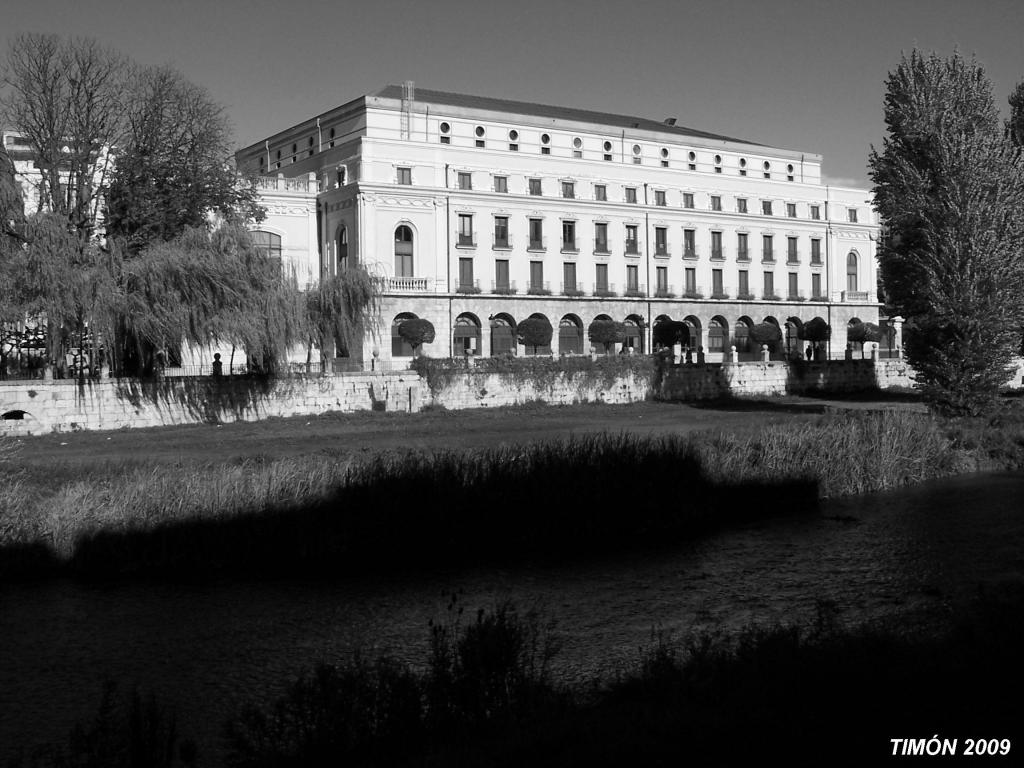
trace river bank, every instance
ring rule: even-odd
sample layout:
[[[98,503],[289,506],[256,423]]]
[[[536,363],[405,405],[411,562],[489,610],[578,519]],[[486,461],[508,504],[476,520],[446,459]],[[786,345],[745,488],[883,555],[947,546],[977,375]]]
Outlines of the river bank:
[[[665,419],[684,412],[675,407],[584,408],[587,430],[560,441],[475,449],[463,414],[426,415],[424,429],[441,434],[448,416],[468,442],[464,450],[340,450],[304,442],[305,453],[277,458],[236,452],[220,462],[160,464],[105,460],[102,450],[50,470],[40,484],[39,468],[19,458],[23,479],[7,485],[0,525],[0,572],[8,577],[50,573],[205,573],[222,571],[323,570],[408,567],[440,557],[462,562],[534,556],[686,536],[739,520],[812,510],[818,499],[885,489],[978,469],[1024,466],[1024,419],[1019,408],[1009,407],[998,421],[941,420],[907,409],[850,409],[817,416],[827,406],[813,402],[757,404],[737,401],[714,410],[694,409],[705,432]],[[610,414],[627,415],[641,432],[594,432]],[[486,414],[493,430],[509,423],[528,423],[529,410]],[[363,434],[402,439],[404,421],[376,423],[392,429],[374,432],[362,421]],[[263,425],[260,444],[274,451],[273,425]],[[662,416],[662,424],[639,426],[645,414]],[[707,425],[731,421],[734,427],[706,430]],[[545,409],[542,418],[557,417],[559,409]]]

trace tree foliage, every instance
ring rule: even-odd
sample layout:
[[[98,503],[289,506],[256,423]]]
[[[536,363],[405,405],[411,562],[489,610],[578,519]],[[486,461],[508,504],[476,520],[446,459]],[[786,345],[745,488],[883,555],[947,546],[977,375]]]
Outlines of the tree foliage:
[[[435,329],[433,325],[430,321],[425,319],[414,318],[403,321],[399,326],[398,332],[401,337],[411,345],[414,349],[418,349],[423,343],[432,343],[435,338]]]
[[[775,323],[764,322],[753,325],[749,330],[749,339],[759,345],[768,344],[770,346],[782,340],[782,334],[780,328]]]
[[[625,340],[625,327],[623,323],[610,320],[595,319],[588,327],[588,337],[591,342],[596,345],[601,345],[606,351],[612,344],[623,343]]]
[[[534,316],[525,319],[517,324],[516,331],[519,343],[532,347],[544,347],[550,344],[553,334],[553,327],[547,318]]]
[[[353,267],[345,270],[336,275],[327,276],[307,288],[305,295],[305,320],[307,325],[308,349],[310,355],[314,344],[321,350],[321,355],[325,356],[333,343],[348,352],[361,336],[369,317],[377,315],[380,290],[376,280],[362,267]]]
[[[1008,100],[1011,110],[1010,117],[1007,126],[1007,132],[1010,139],[1014,146],[1018,148],[1024,148],[1024,80],[1018,84]]]
[[[831,327],[825,320],[819,317],[816,317],[804,324],[800,330],[799,338],[811,342],[824,342],[829,340],[831,336]]]
[[[933,406],[944,411],[978,413],[991,406],[1000,386],[1009,378],[1011,357],[1020,345],[1020,321],[1024,305],[1024,160],[999,122],[990,84],[980,64],[955,55],[947,59],[914,51],[890,76],[884,110],[888,132],[881,152],[871,151],[870,170],[878,209],[891,234],[879,253],[881,278],[892,310],[911,320],[919,331],[907,339],[906,354],[917,372],[919,385]]]
[[[881,331],[878,325],[873,323],[858,322],[849,326],[847,330],[847,340],[851,342],[860,343],[872,342],[877,343],[882,339]]]
[[[678,343],[683,344],[688,344],[690,337],[690,328],[684,321],[664,320],[654,324],[652,331],[652,340],[655,345],[667,346],[671,347]]]

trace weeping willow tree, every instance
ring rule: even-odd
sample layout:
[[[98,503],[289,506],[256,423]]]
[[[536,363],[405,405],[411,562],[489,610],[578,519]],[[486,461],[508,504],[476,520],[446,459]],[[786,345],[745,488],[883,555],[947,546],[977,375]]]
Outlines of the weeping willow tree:
[[[328,354],[332,347],[347,353],[356,346],[379,309],[380,287],[377,280],[361,267],[345,269],[337,275],[327,276],[308,288],[305,295],[305,313],[307,364],[311,363],[314,346],[319,349],[322,366],[326,369]]]

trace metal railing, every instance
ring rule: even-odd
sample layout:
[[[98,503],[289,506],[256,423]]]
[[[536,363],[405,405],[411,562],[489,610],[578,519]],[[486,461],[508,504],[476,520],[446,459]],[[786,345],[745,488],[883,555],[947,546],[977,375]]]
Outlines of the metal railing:
[[[577,281],[573,282],[563,282],[561,285],[561,294],[567,296],[579,296],[583,295],[582,284]]]
[[[697,259],[699,255],[698,247],[694,244],[684,244],[683,253],[683,259]]]
[[[646,286],[639,284],[630,286],[628,284],[624,291],[624,295],[628,297],[646,297]]]
[[[531,237],[529,241],[528,251],[546,251],[546,243],[547,239],[545,235],[543,238],[537,239]]]
[[[502,282],[496,281],[492,281],[491,288],[492,293],[500,295],[512,295],[517,293],[517,290],[515,281],[506,281]]]
[[[531,280],[528,281],[527,294],[532,295],[550,295],[550,283],[547,281],[537,281]]]
[[[471,294],[480,293],[479,281],[478,279],[466,280],[460,278],[456,291],[459,293]]]
[[[497,234],[493,234],[492,247],[497,250],[503,250],[511,249],[513,248],[511,235],[506,234],[503,238]]]
[[[627,240],[625,244],[625,253],[629,255],[639,255],[639,248],[638,241],[632,240]]]
[[[617,295],[615,284],[611,283],[606,283],[594,282],[593,295],[597,297],[613,297]]]
[[[475,232],[470,234],[459,232],[456,247],[462,247],[475,248],[477,244],[477,233]]]

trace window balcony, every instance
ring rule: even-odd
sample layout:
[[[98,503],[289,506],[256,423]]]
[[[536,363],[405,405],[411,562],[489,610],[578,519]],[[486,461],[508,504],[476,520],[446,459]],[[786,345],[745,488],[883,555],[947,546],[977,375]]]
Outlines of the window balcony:
[[[667,286],[660,286],[656,289],[654,294],[655,298],[669,298],[667,299],[675,298],[676,295],[674,291],[672,291],[670,287],[666,285]]]
[[[693,285],[686,286],[683,292],[683,298],[690,299],[704,299],[704,293],[700,286]]]
[[[584,295],[582,288],[582,284],[578,282],[572,282],[570,283],[562,283],[561,288],[561,294],[565,296],[576,296],[576,297]]]
[[[797,266],[801,263],[799,251],[789,251],[787,254],[787,265]]]
[[[812,254],[810,262],[811,266],[823,266],[823,262],[821,256]]]
[[[528,282],[527,293],[529,295],[542,295],[544,296],[551,295],[551,291],[549,286],[549,282],[545,281],[537,281],[531,280]]]
[[[825,294],[820,291],[816,293],[812,292],[811,301],[816,302],[827,302],[828,298]]]
[[[498,234],[494,234],[493,239],[492,246],[494,250],[511,250],[513,246],[512,243],[512,239],[510,235],[499,236]]]
[[[842,291],[842,302],[865,302],[869,301],[869,293],[866,291]]]
[[[767,250],[762,252],[762,263],[768,263],[775,264],[774,251]]]
[[[606,240],[595,240],[593,252],[596,255],[610,255],[611,252],[610,247],[610,241]]]
[[[479,285],[479,280],[475,279],[467,280],[460,279],[459,283],[456,290],[457,293],[468,294],[477,294],[481,292]]]
[[[731,293],[731,289],[720,286],[717,289],[713,288],[710,298],[716,300],[726,300],[730,298]]]
[[[386,289],[390,292],[427,292],[431,289],[430,278],[412,277],[388,277],[386,281]]]
[[[787,294],[787,300],[794,302],[802,302],[808,300],[804,292],[805,291],[798,290],[796,291],[789,291]]]
[[[755,296],[749,290],[742,290],[742,289],[737,292],[737,300],[744,301],[751,301],[755,300]]]
[[[751,262],[749,251],[745,249],[737,250],[737,262]]]
[[[456,243],[456,247],[461,248],[477,248],[477,232],[469,233],[463,233],[459,232]]]
[[[721,248],[716,249],[712,248],[710,259],[713,261],[724,261],[725,259],[724,250]]]
[[[657,244],[655,247],[655,256],[662,257],[669,257],[670,253],[667,244]]]
[[[767,292],[762,294],[762,300],[767,301],[782,301],[781,296],[776,293],[772,292]]]
[[[645,297],[647,296],[645,285],[639,285],[627,286],[623,294],[627,297]]]
[[[596,297],[615,297],[618,295],[614,284],[598,282],[594,284],[593,295]]]
[[[627,240],[625,243],[625,255],[639,255],[639,250],[638,241],[632,240]]]
[[[515,281],[492,281],[491,286],[491,293],[498,295],[513,295],[517,293]]]
[[[694,244],[684,244],[683,253],[683,259],[695,260],[699,258],[699,248]]]
[[[531,238],[529,242],[528,251],[535,252],[542,252],[546,251],[546,236],[539,239]]]
[[[562,240],[561,243],[561,249],[560,249],[562,253],[569,253],[578,254],[579,250],[578,245],[576,240]]]

